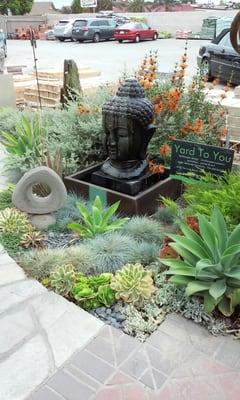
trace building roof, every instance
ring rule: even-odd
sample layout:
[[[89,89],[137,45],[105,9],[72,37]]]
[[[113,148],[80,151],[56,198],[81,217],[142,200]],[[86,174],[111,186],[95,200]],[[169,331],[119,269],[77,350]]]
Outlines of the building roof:
[[[30,13],[30,15],[42,15],[46,14],[58,12],[57,11],[55,7],[53,2],[41,1],[34,1],[34,3],[32,9]]]

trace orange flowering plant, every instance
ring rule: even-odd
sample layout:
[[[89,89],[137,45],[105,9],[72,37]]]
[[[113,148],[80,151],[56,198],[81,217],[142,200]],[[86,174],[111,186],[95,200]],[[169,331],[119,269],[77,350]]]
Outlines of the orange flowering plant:
[[[148,98],[152,101],[155,113],[154,122],[157,128],[156,132],[151,141],[149,147],[150,170],[155,173],[163,172],[163,166],[169,163],[171,153],[171,142],[176,139],[181,139],[215,145],[219,144],[226,133],[225,124],[225,110],[219,105],[213,104],[208,101],[204,90],[205,84],[202,71],[198,70],[191,83],[186,86],[185,79],[186,69],[188,64],[187,51],[187,45],[186,46],[179,65],[176,65],[173,73],[167,80],[161,80],[161,74],[158,69],[157,53],[151,53],[145,57],[140,66],[137,76],[139,82],[145,90]]]

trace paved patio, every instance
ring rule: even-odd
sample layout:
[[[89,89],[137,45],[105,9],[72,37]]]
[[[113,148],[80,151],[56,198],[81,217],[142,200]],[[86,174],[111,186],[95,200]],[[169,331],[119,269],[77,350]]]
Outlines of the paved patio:
[[[220,337],[216,338],[208,334],[205,329],[177,315],[169,315],[166,320],[152,336],[143,344],[113,328],[105,326],[87,346],[74,354],[62,368],[48,380],[46,384],[32,395],[28,400],[154,400],[239,400],[240,396],[240,343],[230,338]]]

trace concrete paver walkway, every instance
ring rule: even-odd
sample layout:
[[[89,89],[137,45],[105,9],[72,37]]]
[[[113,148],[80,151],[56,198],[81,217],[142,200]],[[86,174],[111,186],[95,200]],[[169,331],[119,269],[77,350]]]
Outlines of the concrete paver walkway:
[[[85,346],[99,331],[104,324],[62,297],[50,292],[35,280],[27,279],[22,269],[1,248],[0,253],[0,400],[25,400],[33,390],[50,376],[77,350]]]
[[[165,321],[153,335],[143,344],[114,328],[105,326],[93,340],[83,349],[74,354],[60,370],[48,380],[47,384],[31,396],[28,400],[187,400],[240,400],[240,343],[228,337],[213,337],[203,328],[177,315],[169,315]]]

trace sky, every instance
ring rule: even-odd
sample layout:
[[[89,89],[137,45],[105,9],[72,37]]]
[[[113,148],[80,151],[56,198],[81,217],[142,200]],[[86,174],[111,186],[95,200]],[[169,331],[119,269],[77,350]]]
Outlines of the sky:
[[[54,4],[56,8],[61,8],[63,6],[67,6],[71,5],[72,1],[73,0],[50,0],[53,1]],[[48,0],[40,0],[43,1],[50,1]],[[39,1],[34,1],[37,2]]]

